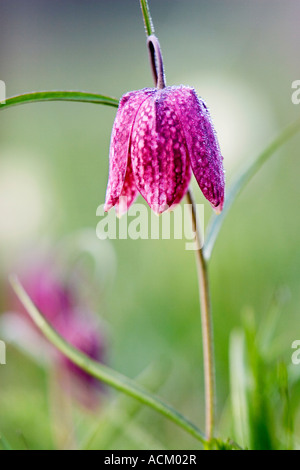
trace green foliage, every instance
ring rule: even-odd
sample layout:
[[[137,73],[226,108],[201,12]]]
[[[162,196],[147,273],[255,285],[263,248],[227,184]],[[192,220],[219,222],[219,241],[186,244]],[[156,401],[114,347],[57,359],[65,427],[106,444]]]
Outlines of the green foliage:
[[[230,341],[230,387],[233,428],[232,436],[237,443],[230,440],[214,439],[206,448],[222,450],[258,449],[290,449],[294,447],[294,424],[299,402],[291,391],[299,387],[300,377],[291,378],[290,368],[286,364],[272,349],[273,340],[280,309],[278,305],[272,308],[258,329],[252,311],[245,314],[243,328],[233,331]],[[128,424],[141,411],[143,403],[157,411],[203,443],[205,439],[200,430],[192,423],[154,394],[160,387],[167,375],[166,371],[146,374],[133,381],[109,368],[95,363],[63,341],[48,325],[17,282],[14,282],[14,287],[33,319],[49,340],[68,357],[89,373],[127,395],[118,398],[112,402],[87,440],[84,440],[82,448],[105,447],[112,445]],[[241,192],[269,158],[273,155],[300,130],[300,123],[298,119],[283,131],[258,157],[244,167],[227,193],[226,202],[222,214],[212,218],[207,234],[204,248],[205,258],[209,260],[221,228],[231,207]],[[97,94],[71,91],[45,91],[20,95],[7,99],[6,104],[0,105],[0,110],[27,103],[55,101],[69,101],[98,104],[118,108],[118,99]],[[153,34],[154,30],[147,0],[140,0],[147,35]],[[185,320],[177,319],[174,323],[177,336],[182,336]],[[0,435],[0,448],[11,450],[11,446],[5,437]],[[150,295],[145,290],[141,295]]]
[[[6,109],[11,107],[28,103],[40,102],[59,101],[65,101],[87,103],[99,104],[114,107],[118,107],[118,100],[114,98],[102,95],[97,94],[78,91],[43,91],[41,92],[33,92],[25,94],[18,95],[7,99],[5,104],[0,104],[0,110]]]
[[[261,168],[267,160],[271,157],[285,144],[295,135],[300,131],[300,120],[296,120],[279,134],[266,148],[262,153],[249,164],[244,167],[240,173],[236,177],[226,194],[225,202],[223,210],[221,214],[212,216],[207,232],[204,248],[203,248],[205,259],[209,260],[219,233],[229,211],[232,205],[242,191]]]
[[[265,349],[264,339],[268,336],[265,327],[270,323],[269,318],[258,330],[255,323],[253,311],[249,310],[244,316],[244,327],[231,333],[230,348],[231,403],[233,422],[234,438],[242,447],[252,450],[270,450],[293,449],[293,416],[290,404],[290,386],[287,367],[284,361],[277,358],[278,355],[270,356],[269,351]],[[273,325],[275,321],[274,309],[272,309]],[[274,336],[269,339],[274,341]]]
[[[244,450],[237,444],[230,439],[226,440],[228,441],[223,441],[220,439],[214,439],[214,440],[211,446],[211,450],[229,451],[238,450]]]
[[[76,365],[92,376],[146,405],[152,408],[179,426],[198,440],[204,444],[205,438],[202,432],[191,422],[169,405],[165,403],[158,397],[154,395],[132,380],[102,364],[97,363],[65,341],[49,324],[43,316],[37,309],[17,279],[12,277],[11,284],[16,294],[36,325],[43,333],[46,338],[61,352]]]
[[[126,434],[131,422],[141,411],[143,407],[139,402],[123,395],[118,397],[108,406],[98,422],[96,427],[80,447],[85,450],[94,449],[109,449],[113,445],[120,435]],[[156,363],[148,367],[136,378],[136,382],[138,383],[153,393],[157,392],[168,378],[170,371],[170,364],[163,359],[160,363]]]

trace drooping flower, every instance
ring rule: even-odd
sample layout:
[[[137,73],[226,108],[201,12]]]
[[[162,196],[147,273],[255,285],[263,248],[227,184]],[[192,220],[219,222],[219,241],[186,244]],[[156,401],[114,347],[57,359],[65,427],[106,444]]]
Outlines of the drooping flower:
[[[208,109],[203,100],[198,99],[195,89],[181,86],[159,89],[147,88],[125,94],[121,99],[112,132],[110,148],[110,170],[105,205],[106,212],[115,205],[120,214],[126,211],[140,193],[152,209],[157,213],[161,213],[179,203],[186,193],[193,173],[203,194],[217,212],[222,211],[224,200],[224,180],[223,159]]]

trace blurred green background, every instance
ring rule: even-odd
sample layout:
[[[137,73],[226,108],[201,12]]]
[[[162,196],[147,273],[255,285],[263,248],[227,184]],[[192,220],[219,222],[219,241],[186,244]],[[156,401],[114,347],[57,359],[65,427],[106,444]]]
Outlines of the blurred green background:
[[[299,116],[300,107],[291,103],[291,82],[299,78],[299,25],[300,5],[298,1],[237,0],[211,1],[150,0],[151,12],[163,52],[168,84],[193,85],[210,107],[223,153],[228,187],[235,173],[259,153],[282,128]],[[93,105],[69,103],[49,103],[28,105],[0,112],[0,229],[1,311],[7,310],[7,276],[20,255],[31,247],[47,240],[59,241],[62,237],[84,228],[96,229],[97,224],[96,209],[104,200],[107,181],[109,144],[115,109]],[[292,341],[299,339],[300,279],[299,222],[299,135],[267,163],[234,204],[218,239],[210,266],[211,289],[214,321],[217,375],[218,418],[221,432],[230,435],[228,348],[230,332],[240,325],[243,312],[251,308],[259,325],[268,310],[277,289],[282,288],[287,293],[276,332],[277,356],[290,363]],[[100,1],[13,0],[0,3],[0,79],[6,82],[7,96],[37,90],[86,90],[119,97],[127,91],[152,85],[141,12],[137,0]],[[173,364],[159,394],[204,427],[202,348],[196,273],[193,252],[184,251],[184,241],[152,240],[113,240],[111,244],[116,253],[117,265],[114,278],[99,296],[95,293],[98,314],[107,324],[109,340],[109,365],[131,377],[135,377],[151,363],[165,356]],[[48,403],[47,372],[20,352],[15,346],[7,344],[7,366],[0,366],[0,429],[15,447],[24,448],[24,438],[31,449],[54,447]],[[143,411],[134,421],[135,426],[142,427],[164,447],[176,449],[193,448],[196,442],[151,411]],[[141,445],[126,430],[111,444],[112,448],[137,448]],[[79,432],[93,425],[94,417],[82,411],[75,419]],[[200,190],[194,185],[198,203],[205,202]],[[205,204],[205,223],[209,221],[212,209]]]

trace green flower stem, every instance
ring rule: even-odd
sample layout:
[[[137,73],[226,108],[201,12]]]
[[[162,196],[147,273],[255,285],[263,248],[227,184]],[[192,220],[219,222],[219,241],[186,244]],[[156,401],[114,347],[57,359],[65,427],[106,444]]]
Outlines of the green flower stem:
[[[188,202],[191,208],[192,225],[197,237],[198,248],[196,252],[196,256],[199,284],[199,290],[201,309],[202,329],[204,360],[205,390],[206,424],[206,438],[209,446],[213,438],[214,416],[214,397],[215,381],[213,343],[211,312],[209,290],[209,285],[207,271],[207,265],[203,255],[201,238],[197,222],[196,209],[191,189],[189,189],[187,196]],[[148,46],[150,53],[150,60],[154,78],[155,85],[159,88],[165,87],[165,81],[161,51],[157,38],[153,35],[154,30],[147,0],[140,0],[142,10],[148,38]]]
[[[241,172],[236,178],[226,195],[224,207],[222,213],[219,215],[214,215],[211,220],[207,231],[205,244],[203,250],[204,257],[207,262],[210,259],[214,246],[223,223],[232,205],[236,198],[260,169],[265,162],[272,156],[287,142],[296,134],[300,131],[300,120],[298,119],[287,127],[268,145],[264,151],[245,168]]]
[[[9,108],[10,107],[28,103],[38,102],[61,101],[66,101],[99,104],[118,108],[119,101],[115,98],[97,94],[85,92],[77,91],[43,91],[41,92],[35,92],[24,94],[18,95],[7,99],[5,104],[0,104],[0,110]]]
[[[152,394],[129,378],[91,359],[68,343],[52,328],[43,316],[37,309],[16,277],[11,277],[10,280],[12,287],[32,319],[37,326],[43,333],[46,338],[62,353],[75,364],[92,376],[99,380],[128,395],[155,410],[180,427],[199,441],[205,445],[205,438],[202,432],[192,423],[169,405],[165,403],[156,395]]]
[[[205,383],[205,414],[206,424],[205,428],[207,441],[211,442],[213,438],[214,426],[215,394],[215,366],[213,342],[213,330],[211,310],[207,264],[203,254],[202,245],[202,239],[197,221],[197,214],[194,199],[191,188],[187,192],[187,199],[191,209],[192,227],[196,235],[197,249],[195,252],[199,283],[199,291],[201,311],[202,332],[203,344],[204,373]]]
[[[144,20],[146,35],[149,36],[153,35],[155,31],[154,28],[150,12],[148,2],[147,0],[140,0],[140,3]]]

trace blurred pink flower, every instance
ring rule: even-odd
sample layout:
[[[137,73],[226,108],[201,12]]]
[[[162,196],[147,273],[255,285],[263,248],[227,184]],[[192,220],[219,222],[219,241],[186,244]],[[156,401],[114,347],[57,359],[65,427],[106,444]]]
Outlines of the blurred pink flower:
[[[65,320],[70,316],[75,305],[75,300],[71,291],[58,278],[52,271],[50,263],[46,265],[42,265],[31,268],[21,276],[22,284],[33,302],[36,306],[43,314],[47,318],[48,322],[54,326],[59,320]]]
[[[77,288],[72,284],[72,288],[66,285],[56,273],[53,262],[47,258],[27,269],[23,269],[20,278],[21,282],[30,298],[38,309],[58,333],[68,342],[91,358],[99,362],[103,362],[105,354],[104,338],[100,331],[93,315],[80,302]],[[84,404],[89,406],[95,403],[95,396],[100,388],[99,382],[75,365],[59,352],[55,351],[51,356],[55,364],[66,377],[62,380],[65,387],[69,385],[70,392]],[[18,311],[19,323],[16,319],[16,315],[11,319],[15,329],[17,324],[24,330],[24,319],[31,329],[35,331],[36,337],[40,337],[40,333],[31,320],[29,316],[19,302],[13,308]],[[30,348],[36,352],[42,345],[37,338],[37,348]],[[32,341],[34,335],[29,338]]]
[[[64,321],[57,325],[57,330],[66,341],[95,361],[102,362],[104,361],[106,349],[104,339],[100,334],[92,316],[82,315],[76,313]],[[77,399],[89,407],[93,405],[96,399],[95,395],[99,389],[103,389],[103,385],[96,379],[81,369],[62,354],[58,352],[58,360],[61,365],[70,376],[72,391]]]
[[[186,193],[190,182],[192,170],[202,192],[218,213],[223,209],[225,179],[224,181],[223,159],[209,112],[204,102],[198,98],[194,88],[179,86],[160,89],[147,88],[125,94],[121,100],[112,131],[110,150],[110,170],[105,205],[106,212],[115,205],[119,213],[125,212],[140,193],[156,213],[161,213],[179,203]]]

